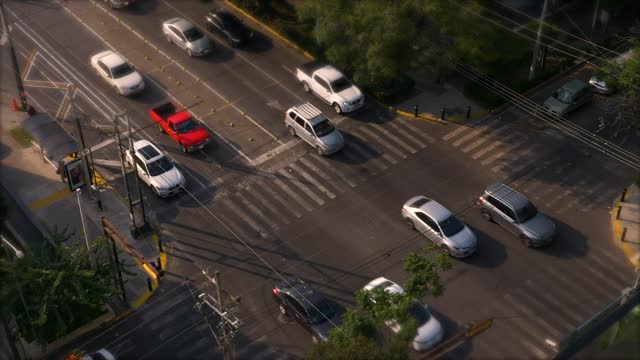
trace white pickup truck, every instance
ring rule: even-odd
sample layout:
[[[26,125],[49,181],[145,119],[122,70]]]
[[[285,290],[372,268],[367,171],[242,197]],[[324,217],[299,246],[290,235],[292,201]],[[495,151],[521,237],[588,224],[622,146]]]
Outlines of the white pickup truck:
[[[306,92],[313,92],[323,100],[331,105],[338,114],[352,112],[360,108],[364,105],[364,96],[361,91],[346,78],[340,71],[329,65],[323,64],[317,61],[312,61],[297,68],[296,75]]]

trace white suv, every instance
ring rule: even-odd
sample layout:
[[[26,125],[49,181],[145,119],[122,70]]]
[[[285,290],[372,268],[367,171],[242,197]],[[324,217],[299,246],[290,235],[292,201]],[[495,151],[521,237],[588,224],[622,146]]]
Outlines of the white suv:
[[[289,132],[293,136],[298,136],[311,145],[319,155],[329,155],[338,151],[344,147],[344,139],[340,132],[336,129],[330,120],[318,109],[310,103],[305,103],[288,109],[285,116],[285,124]]]
[[[164,154],[160,149],[147,140],[139,140],[134,143],[135,156],[132,156],[131,151],[127,151],[126,155],[129,165],[133,166],[133,160],[136,164],[139,178],[149,186],[160,197],[169,197],[179,192],[185,185],[186,181],[182,173],[177,168]]]

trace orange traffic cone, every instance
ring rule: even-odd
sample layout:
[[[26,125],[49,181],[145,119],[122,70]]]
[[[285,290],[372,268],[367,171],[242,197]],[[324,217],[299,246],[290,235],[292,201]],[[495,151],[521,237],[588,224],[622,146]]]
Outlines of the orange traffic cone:
[[[13,112],[14,111],[19,111],[20,109],[20,107],[19,107],[17,102],[15,98],[13,98],[12,103]]]

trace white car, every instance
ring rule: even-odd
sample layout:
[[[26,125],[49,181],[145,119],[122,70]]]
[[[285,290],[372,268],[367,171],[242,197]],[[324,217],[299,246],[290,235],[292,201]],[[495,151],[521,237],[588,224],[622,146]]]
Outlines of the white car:
[[[422,304],[415,299],[409,310],[411,316],[417,321],[418,325],[417,333],[412,343],[413,349],[417,351],[426,351],[442,340],[444,332],[440,322],[430,313],[426,304]],[[372,291],[377,288],[384,289],[386,292],[394,294],[398,293],[403,294],[405,290],[394,282],[384,277],[379,277],[368,283],[364,288],[365,291]],[[395,320],[385,322],[393,332],[398,333],[401,329],[401,325]]]
[[[103,348],[93,353],[82,356],[82,360],[116,360],[115,356],[112,354],[107,350]]]
[[[144,90],[145,85],[142,77],[128,61],[121,55],[110,50],[99,53],[91,57],[91,65],[98,75],[108,82],[114,88],[118,94],[126,96],[135,94]]]
[[[179,18],[174,18],[164,22],[162,26],[162,30],[165,37],[169,43],[173,43],[186,51],[189,56],[205,56],[211,52],[211,44],[209,40],[197,27],[187,20]]]
[[[131,151],[127,151],[126,155],[129,165],[133,166],[133,160],[136,164],[139,178],[149,186],[160,197],[166,198],[176,194],[183,189],[186,183],[185,178],[178,168],[168,159],[160,149],[147,140],[139,140],[134,143],[135,152],[132,157]]]

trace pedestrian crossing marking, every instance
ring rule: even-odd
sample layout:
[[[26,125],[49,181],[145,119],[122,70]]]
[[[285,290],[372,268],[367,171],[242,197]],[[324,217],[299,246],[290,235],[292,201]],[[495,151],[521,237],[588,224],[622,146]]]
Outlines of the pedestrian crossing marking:
[[[275,223],[270,220],[263,212],[263,211],[256,206],[250,202],[243,196],[242,192],[235,193],[235,195],[245,207],[249,211],[268,225],[275,231],[279,230],[279,226]]]
[[[403,153],[394,146],[390,144],[385,140],[371,130],[365,127],[362,127],[358,129],[369,137],[374,139],[381,145],[386,149],[392,152],[402,159],[406,159],[407,155]],[[383,150],[383,157],[387,152]],[[397,163],[394,159],[393,165]]]
[[[339,182],[332,178],[324,171],[320,169],[310,161],[303,157],[299,159],[300,164],[301,163],[312,171],[319,175],[327,184],[332,184],[332,186],[336,188],[339,192],[344,192],[345,188],[339,184]]]
[[[300,197],[287,185],[280,179],[279,178],[275,178],[273,183],[279,187],[285,192],[306,210],[311,213],[312,209],[312,208],[310,204],[306,201]]]
[[[253,220],[253,218],[246,214],[240,207],[236,205],[232,198],[227,198],[222,201],[223,205],[230,209],[234,213],[239,217],[259,234],[263,237],[267,237],[267,234],[262,227]]]
[[[415,137],[407,132],[394,122],[388,122],[387,124],[391,127],[393,128],[405,138],[416,145],[422,149],[426,147],[427,145],[423,142],[419,140]]]
[[[334,199],[336,197],[334,193],[330,191],[322,184],[313,177],[299,166],[295,163],[292,163],[288,166],[290,167],[295,171],[300,174],[308,181],[311,183],[318,189],[322,192],[326,194],[330,199]]]
[[[505,154],[509,153],[515,149],[523,144],[525,140],[525,138],[515,138],[515,142],[511,144],[506,148],[504,150],[498,151],[481,161],[481,164],[486,166],[490,164],[494,161],[504,156]]]
[[[324,201],[314,193],[306,186],[299,180],[283,169],[281,169],[277,172],[285,178],[289,179],[293,185],[294,185],[299,189],[310,197],[314,201],[319,205],[323,205]]]
[[[500,123],[499,119],[495,118],[485,125],[481,126],[480,126],[476,129],[473,130],[452,143],[452,144],[455,148],[464,143],[468,140],[476,137],[481,133],[483,133],[494,128],[492,126]]]
[[[503,132],[507,131],[507,130],[511,129],[512,125],[511,124],[507,124],[502,126],[495,131],[487,133],[487,134],[474,142],[463,148],[461,152],[466,153],[474,149],[484,143],[491,138],[495,138]]]
[[[399,145],[412,154],[414,154],[418,151],[385,129],[381,126],[373,126],[372,128],[376,130],[381,132],[393,141]]]

